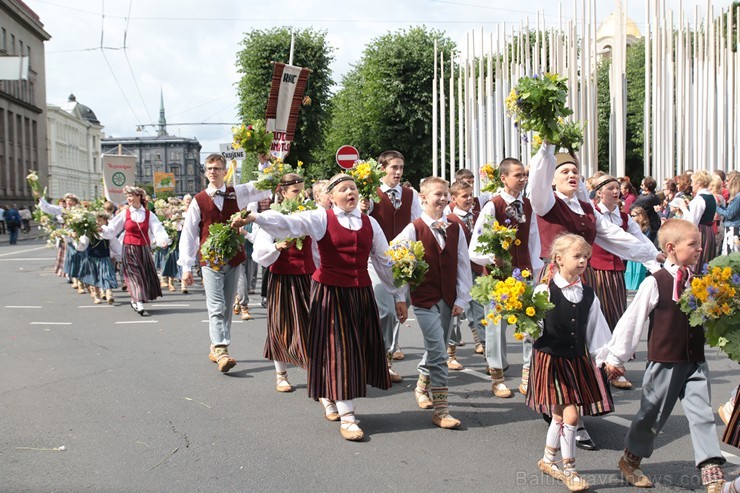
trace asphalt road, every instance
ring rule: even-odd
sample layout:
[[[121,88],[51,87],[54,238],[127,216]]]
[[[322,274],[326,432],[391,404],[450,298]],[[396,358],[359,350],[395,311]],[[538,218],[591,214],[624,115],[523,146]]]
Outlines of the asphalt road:
[[[207,358],[209,345],[203,289],[197,285],[190,294],[170,293],[147,307],[152,316],[142,319],[128,305],[125,293],[118,292],[115,306],[94,305],[88,295],[79,295],[51,272],[54,251],[43,247],[43,242],[24,238],[18,246],[0,245],[0,492],[108,492],[213,491],[258,492],[322,491],[333,492],[420,491],[567,492],[563,485],[539,474],[535,463],[543,451],[546,426],[540,417],[524,406],[522,394],[506,401],[492,397],[483,362],[469,343],[457,351],[466,371],[450,373],[451,411],[464,422],[461,430],[441,430],[431,424],[431,412],[417,409],[414,399],[415,367],[422,354],[420,333],[413,319],[400,336],[406,359],[396,365],[406,380],[388,391],[369,390],[369,398],[357,400],[357,414],[368,437],[364,443],[348,443],[339,436],[338,424],[324,420],[321,405],[307,398],[305,372],[291,367],[288,376],[298,391],[287,395],[274,391],[274,366],[262,357],[265,334],[265,313],[254,297],[254,321],[233,323],[231,352],[239,364],[228,374],[220,374]],[[635,491],[619,479],[616,466],[630,419],[639,407],[639,383],[633,391],[614,390],[617,413],[585,421],[601,451],[577,453],[577,467],[596,491]],[[657,484],[655,492],[701,490],[684,413],[678,404],[660,437],[653,457],[645,461],[644,470]],[[708,349],[715,411],[740,379],[736,364]],[[515,388],[521,367],[521,345],[510,339],[508,380]],[[627,378],[638,383],[646,361],[644,339],[636,361],[627,364]],[[740,472],[740,451],[722,445],[728,456],[727,475],[735,478]]]

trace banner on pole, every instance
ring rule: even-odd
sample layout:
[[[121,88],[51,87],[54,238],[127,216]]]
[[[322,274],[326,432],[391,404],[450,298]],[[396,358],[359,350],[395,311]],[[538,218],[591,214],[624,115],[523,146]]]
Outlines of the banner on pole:
[[[266,113],[266,128],[274,134],[270,151],[273,156],[284,158],[290,151],[290,146],[295,134],[299,111],[303,100],[310,70],[281,63],[275,63]]]
[[[133,186],[135,183],[135,173],[137,156],[131,155],[114,155],[102,154],[101,161],[103,170],[104,192],[106,199],[117,205],[126,202],[126,195],[123,191],[123,187],[129,185]]]
[[[162,192],[173,191],[174,193],[175,187],[175,177],[174,173],[154,172],[154,185],[153,183],[154,193],[157,194]]]

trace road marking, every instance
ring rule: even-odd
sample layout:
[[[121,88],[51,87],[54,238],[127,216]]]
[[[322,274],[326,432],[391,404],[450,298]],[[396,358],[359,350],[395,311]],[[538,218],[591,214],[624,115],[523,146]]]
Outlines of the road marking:
[[[79,306],[77,307],[83,309],[90,308],[113,308],[113,305],[101,304],[97,305],[87,305]]]
[[[137,320],[135,321],[118,321],[114,323],[117,324],[130,324],[149,323],[158,323],[158,321],[156,320]]]
[[[242,320],[232,320],[232,324],[239,323],[243,323],[246,321]],[[209,323],[209,320],[201,320],[202,323]]]
[[[490,376],[475,370],[473,370],[469,368],[465,368],[459,371],[461,372],[473,375],[481,379],[486,380],[490,380]]]
[[[4,259],[0,258],[0,262],[5,261],[53,261],[57,259],[53,258],[10,258]]]
[[[152,304],[151,307],[189,307],[190,305],[191,304],[181,303],[158,303],[156,304]]]
[[[725,457],[727,461],[731,463],[736,465],[740,465],[740,457],[737,456],[733,454],[723,451],[722,452],[723,456]]]
[[[9,255],[13,255],[21,253],[25,253],[34,251],[43,250],[47,248],[46,246],[42,246],[44,247],[39,247],[31,249],[21,250],[13,252],[3,253],[5,254],[0,254],[0,257],[8,256]]]
[[[8,305],[3,307],[9,309],[13,308],[18,309],[39,309],[43,307],[41,306],[24,306],[18,305],[16,306],[12,305]]]
[[[30,322],[31,325],[72,325],[72,322]]]

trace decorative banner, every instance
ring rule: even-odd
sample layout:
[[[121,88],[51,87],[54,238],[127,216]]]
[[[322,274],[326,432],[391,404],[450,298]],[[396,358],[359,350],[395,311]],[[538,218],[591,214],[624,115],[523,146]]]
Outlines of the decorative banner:
[[[175,177],[174,173],[154,172],[154,182],[153,186],[155,195],[161,192],[173,191],[174,193],[175,187]]]
[[[290,151],[290,146],[295,134],[298,116],[304,95],[310,70],[305,68],[297,67],[276,62],[274,68],[271,87],[266,110],[266,129],[274,133],[273,141],[270,151],[273,156],[284,158]]]
[[[124,185],[135,185],[135,173],[137,157],[133,155],[113,155],[103,154],[101,158],[104,182],[104,192],[106,199],[118,205],[126,202],[126,196],[123,190]]]

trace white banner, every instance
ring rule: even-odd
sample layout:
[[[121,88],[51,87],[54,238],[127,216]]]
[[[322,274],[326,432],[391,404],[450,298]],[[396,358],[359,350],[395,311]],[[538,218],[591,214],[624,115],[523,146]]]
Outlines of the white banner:
[[[124,186],[135,186],[135,174],[137,157],[132,155],[114,155],[102,154],[101,159],[103,169],[104,187],[105,198],[117,205],[122,204],[126,202],[126,196],[123,190]]]

